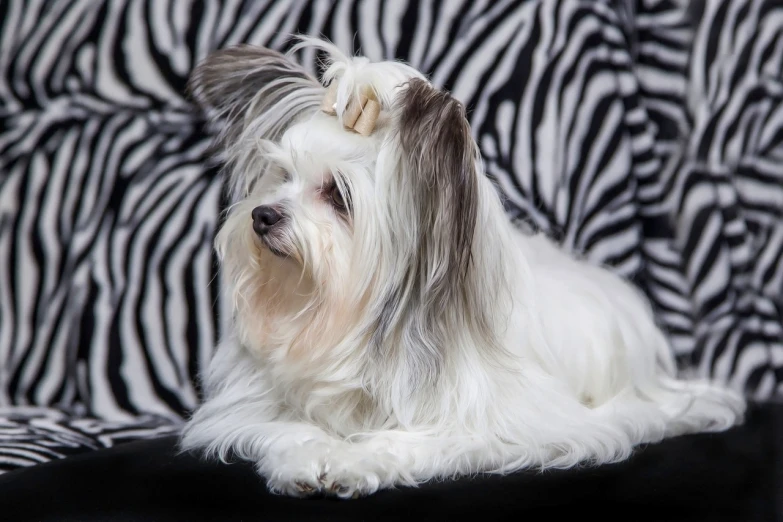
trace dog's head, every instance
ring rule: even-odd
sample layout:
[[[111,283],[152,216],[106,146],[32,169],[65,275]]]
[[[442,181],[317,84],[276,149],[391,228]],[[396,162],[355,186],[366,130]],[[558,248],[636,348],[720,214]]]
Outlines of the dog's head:
[[[219,138],[234,201],[216,241],[226,286],[233,297],[237,330],[244,345],[282,359],[309,363],[330,356],[373,364],[393,360],[404,366],[410,383],[438,374],[455,320],[476,326],[490,310],[475,310],[476,293],[485,291],[470,283],[477,255],[484,257],[476,241],[482,200],[490,196],[480,175],[477,148],[471,136],[463,105],[449,94],[432,86],[419,71],[399,62],[371,62],[364,57],[350,58],[325,41],[305,40],[298,46],[313,46],[329,56],[321,82],[287,56],[262,48],[243,46],[215,52],[196,68],[190,86],[194,96],[220,126]]]

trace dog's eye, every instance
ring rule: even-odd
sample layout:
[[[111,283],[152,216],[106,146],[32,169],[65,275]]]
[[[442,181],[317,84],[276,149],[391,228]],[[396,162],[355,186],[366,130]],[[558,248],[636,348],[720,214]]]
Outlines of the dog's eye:
[[[329,193],[329,197],[330,201],[334,207],[338,210],[343,211],[346,209],[346,204],[342,194],[338,188],[337,183],[331,186]]]

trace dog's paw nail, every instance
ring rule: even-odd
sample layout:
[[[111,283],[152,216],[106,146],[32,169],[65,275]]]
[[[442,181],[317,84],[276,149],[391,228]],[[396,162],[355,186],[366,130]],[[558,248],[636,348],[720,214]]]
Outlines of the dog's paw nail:
[[[295,483],[297,487],[301,492],[309,494],[314,492],[315,488],[309,484],[301,481],[295,481]]]
[[[349,487],[336,482],[333,482],[329,487],[329,491],[339,496],[343,496],[347,494],[350,489]]]

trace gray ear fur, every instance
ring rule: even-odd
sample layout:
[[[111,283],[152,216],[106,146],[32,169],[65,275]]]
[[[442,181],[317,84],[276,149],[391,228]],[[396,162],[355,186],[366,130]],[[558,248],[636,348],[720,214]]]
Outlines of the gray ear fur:
[[[409,177],[408,182],[419,188],[415,191],[423,229],[421,262],[429,266],[421,267],[428,273],[437,273],[435,280],[429,281],[429,290],[455,288],[461,284],[468,270],[477,217],[478,195],[477,152],[463,105],[448,93],[434,88],[422,79],[411,79],[407,89],[400,94],[398,125],[403,165],[402,174]],[[434,269],[433,262],[442,268],[438,271]]]
[[[395,359],[406,361],[406,373],[414,386],[433,379],[440,371],[450,337],[456,331],[464,330],[464,324],[454,324],[471,313],[469,303],[471,263],[479,204],[477,161],[478,154],[462,104],[448,93],[434,88],[424,80],[412,79],[398,96],[393,113],[399,148],[399,167],[391,193],[405,193],[406,204],[391,204],[397,208],[403,208],[407,215],[399,218],[417,224],[416,244],[406,248],[407,259],[401,260],[406,272],[396,287],[388,293],[379,314],[373,343]],[[390,352],[403,345],[408,351],[403,357],[395,356]]]
[[[263,165],[258,163],[258,154],[252,154],[259,140],[277,141],[289,125],[299,118],[317,110],[324,93],[322,85],[303,68],[281,53],[266,48],[243,44],[215,51],[196,67],[188,81],[188,90],[200,106],[205,109],[210,120],[218,129],[217,147],[230,172],[231,193],[234,199],[243,195],[263,172]]]

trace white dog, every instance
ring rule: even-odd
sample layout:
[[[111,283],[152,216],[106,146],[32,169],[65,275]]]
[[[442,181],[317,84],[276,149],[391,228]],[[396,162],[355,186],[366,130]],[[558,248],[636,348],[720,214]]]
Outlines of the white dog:
[[[635,445],[689,432],[725,430],[741,421],[746,404],[738,394],[710,384],[678,380],[670,349],[641,293],[607,270],[570,258],[543,236],[522,234],[507,219],[495,187],[486,177],[461,103],[430,84],[421,73],[405,64],[347,57],[330,43],[304,38],[296,47],[312,46],[329,56],[321,83],[286,56],[263,48],[240,46],[216,52],[199,65],[191,79],[192,93],[220,126],[220,145],[235,200],[216,239],[225,290],[233,308],[233,334],[219,346],[204,378],[206,399],[185,428],[180,447],[224,459],[234,456],[254,462],[273,492],[301,496],[321,493],[349,498],[391,487],[480,472],[506,473],[525,468],[566,468],[582,463],[600,464],[627,458]]]

